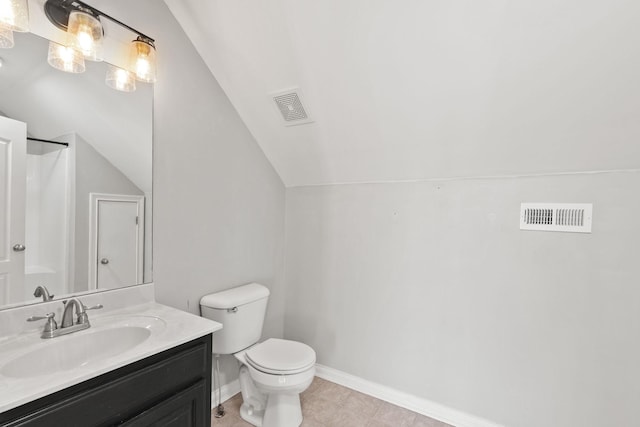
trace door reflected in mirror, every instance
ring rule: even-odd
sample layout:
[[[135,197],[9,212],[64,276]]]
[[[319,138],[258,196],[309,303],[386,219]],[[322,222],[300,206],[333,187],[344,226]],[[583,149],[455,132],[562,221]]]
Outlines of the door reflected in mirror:
[[[4,66],[0,69],[0,221],[0,306],[43,301],[32,294],[38,286],[44,286],[56,299],[65,295],[151,282],[152,140],[153,85],[139,83],[135,92],[118,92],[105,84],[108,63],[88,62],[84,74],[71,74],[56,70],[47,64],[48,41],[30,33],[16,33],[14,49],[0,49]]]

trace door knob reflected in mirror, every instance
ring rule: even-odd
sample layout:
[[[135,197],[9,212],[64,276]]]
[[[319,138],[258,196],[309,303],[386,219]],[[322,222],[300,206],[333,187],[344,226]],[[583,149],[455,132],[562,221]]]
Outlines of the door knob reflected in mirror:
[[[15,244],[12,249],[16,252],[20,252],[25,251],[26,247],[25,245],[21,244]]]
[[[109,260],[106,258],[102,258],[100,261],[101,264],[105,265],[109,264]]]

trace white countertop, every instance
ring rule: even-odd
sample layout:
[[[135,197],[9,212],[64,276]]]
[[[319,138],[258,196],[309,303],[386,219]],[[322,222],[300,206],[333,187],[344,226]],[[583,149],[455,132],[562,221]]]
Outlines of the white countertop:
[[[49,339],[40,338],[40,330],[33,330],[0,339],[0,367],[23,354],[42,351],[42,364],[47,363],[46,345],[90,333],[94,329],[108,326],[110,321],[121,316],[147,316],[164,320],[164,326],[154,331],[145,341],[130,349],[114,356],[94,361],[83,366],[59,372],[54,372],[27,378],[5,377],[0,372],[0,412],[4,412],[34,400],[161,352],[222,329],[221,324],[189,313],[153,302],[141,304],[111,311],[101,315],[97,312],[89,312],[91,328],[60,337]]]

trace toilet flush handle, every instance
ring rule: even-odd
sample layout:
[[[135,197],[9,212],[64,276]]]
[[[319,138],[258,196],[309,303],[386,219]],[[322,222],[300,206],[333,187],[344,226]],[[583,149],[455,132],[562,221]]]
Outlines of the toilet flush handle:
[[[238,310],[237,306],[232,308],[227,309],[227,312],[234,313],[236,313]]]

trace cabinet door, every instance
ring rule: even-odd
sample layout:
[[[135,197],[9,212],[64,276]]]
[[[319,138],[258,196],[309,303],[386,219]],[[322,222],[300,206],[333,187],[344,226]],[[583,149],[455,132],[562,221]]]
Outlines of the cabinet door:
[[[23,301],[25,296],[24,283],[25,254],[19,246],[24,244],[25,234],[26,151],[26,125],[27,124],[0,116],[0,305]],[[13,245],[18,245],[15,250]]]
[[[159,403],[130,420],[122,425],[128,427],[201,427],[206,426],[207,422],[206,411],[210,411],[206,404],[206,387],[205,380],[202,380],[192,386]]]

